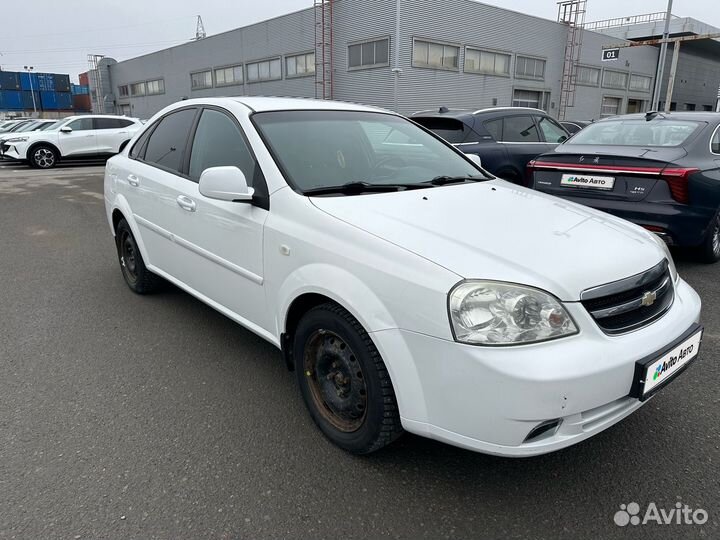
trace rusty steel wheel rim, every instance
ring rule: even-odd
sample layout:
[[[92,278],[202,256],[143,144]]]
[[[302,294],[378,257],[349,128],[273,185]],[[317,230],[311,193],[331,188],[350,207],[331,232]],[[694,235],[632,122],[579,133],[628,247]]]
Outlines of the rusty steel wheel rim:
[[[348,433],[356,431],[363,425],[367,412],[367,389],[361,366],[349,345],[336,333],[322,329],[314,332],[307,340],[304,353],[304,372],[313,402],[322,417],[339,430]]]

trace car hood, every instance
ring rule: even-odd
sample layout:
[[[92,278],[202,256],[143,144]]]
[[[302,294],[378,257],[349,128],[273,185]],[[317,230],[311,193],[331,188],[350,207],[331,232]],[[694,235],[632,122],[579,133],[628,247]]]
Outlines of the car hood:
[[[643,272],[661,261],[664,256],[662,248],[650,239],[649,233],[626,221],[592,209],[499,180],[479,183],[455,185],[408,191],[350,196],[314,197],[310,200],[320,210],[446,268],[461,277],[504,281],[525,284],[546,290],[565,301],[577,301],[583,290]]]

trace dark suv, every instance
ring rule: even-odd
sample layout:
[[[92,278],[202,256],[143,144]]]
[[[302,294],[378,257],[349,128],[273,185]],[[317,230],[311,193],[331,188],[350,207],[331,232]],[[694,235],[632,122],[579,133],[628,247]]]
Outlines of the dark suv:
[[[555,120],[542,110],[522,107],[504,107],[485,109],[476,111],[462,110],[452,110],[442,107],[437,110],[419,112],[412,115],[411,119],[440,136],[467,154],[476,154],[481,158],[483,167],[494,175],[518,184],[525,184],[526,168],[527,163],[539,155],[553,150],[558,144],[569,138],[569,133]]]

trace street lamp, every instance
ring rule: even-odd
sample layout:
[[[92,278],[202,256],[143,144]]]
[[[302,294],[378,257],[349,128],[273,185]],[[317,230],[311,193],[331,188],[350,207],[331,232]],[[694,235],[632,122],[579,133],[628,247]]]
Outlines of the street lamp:
[[[33,86],[32,79],[32,72],[35,68],[32,66],[24,66],[24,69],[28,72],[29,76],[30,83],[31,97],[32,95],[33,108],[34,114],[37,114],[37,110],[36,103]]]

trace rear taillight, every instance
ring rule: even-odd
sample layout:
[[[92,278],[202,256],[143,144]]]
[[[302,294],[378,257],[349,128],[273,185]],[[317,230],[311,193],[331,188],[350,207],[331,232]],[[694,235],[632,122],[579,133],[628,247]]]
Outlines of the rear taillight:
[[[689,203],[689,194],[688,181],[690,176],[700,170],[696,168],[666,168],[661,171],[660,177],[667,182],[673,198],[678,202],[685,204]]]
[[[535,165],[536,161],[532,160],[526,165],[525,178],[525,186],[532,188],[534,184],[534,180],[533,178],[535,169]]]

